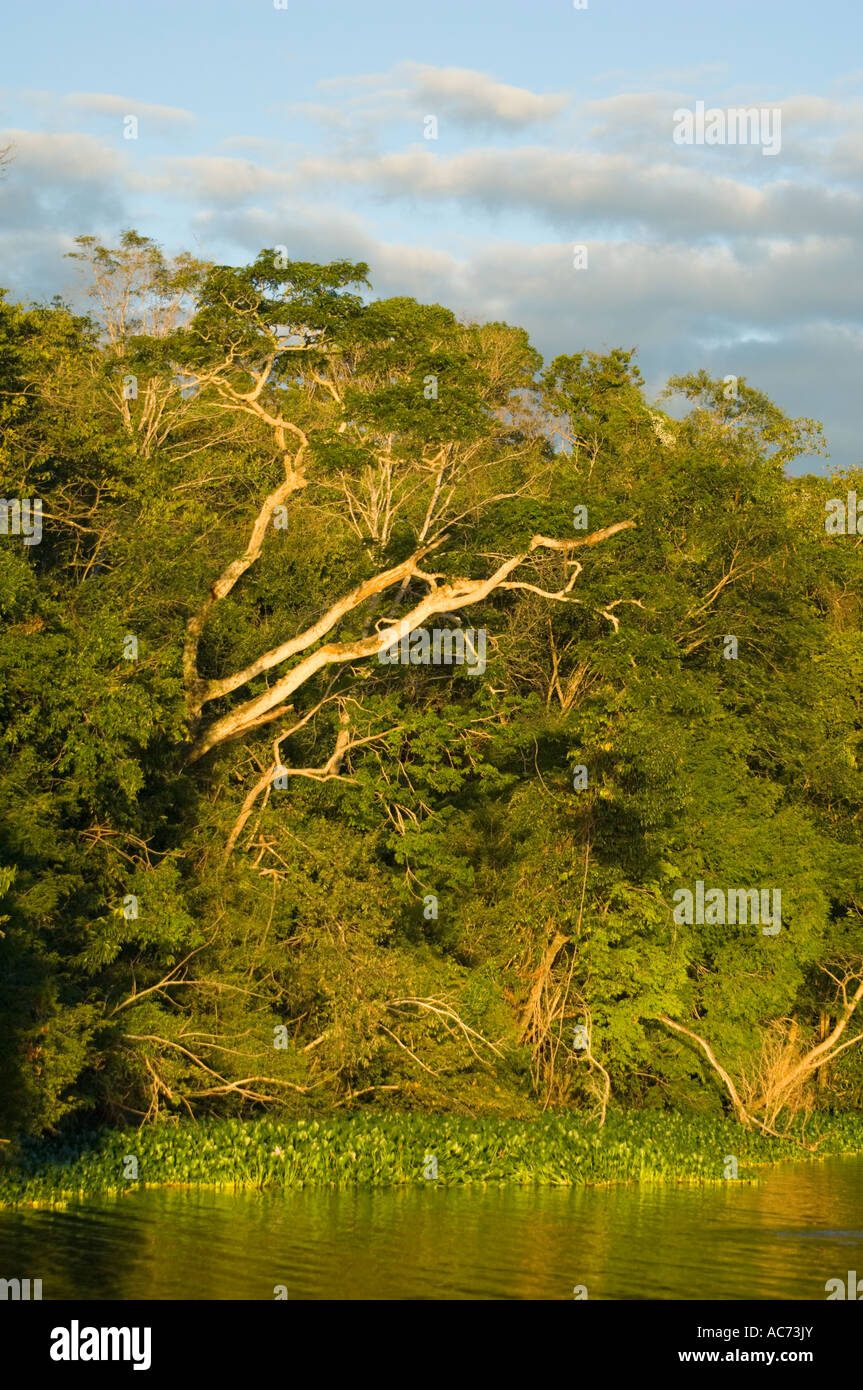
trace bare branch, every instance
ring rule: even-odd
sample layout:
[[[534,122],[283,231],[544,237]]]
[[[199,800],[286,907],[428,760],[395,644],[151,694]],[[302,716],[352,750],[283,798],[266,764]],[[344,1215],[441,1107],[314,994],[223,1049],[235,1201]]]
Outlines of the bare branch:
[[[506,560],[491,575],[479,580],[457,579],[443,585],[436,585],[402,618],[390,627],[353,641],[325,644],[309,655],[267,690],[216,721],[197,739],[189,753],[189,761],[195,761],[225,741],[244,735],[271,717],[271,713],[318,672],[331,665],[341,665],[377,655],[422,625],[429,617],[453,612],[481,601],[507,581],[511,573],[539,547],[565,551],[574,546],[592,546],[636,524],[625,520],[574,542],[534,536],[527,550]],[[419,557],[442,542],[440,538],[417,556],[365,582],[333,607],[317,626],[332,627],[338,616],[358,606],[360,590],[365,598],[382,592],[408,572],[415,573]],[[243,673],[209,685],[210,698],[235,688],[252,677],[245,672],[256,671],[286,658],[284,653],[304,649],[315,639],[307,633],[271,653]]]
[[[748,1114],[733,1082],[728,1073],[717,1060],[709,1044],[706,1040],[691,1030],[664,1015],[657,1015],[658,1020],[674,1030],[692,1039],[704,1052],[708,1060],[723,1082],[728,1092],[737,1115],[742,1124],[748,1128],[751,1124],[751,1118]]]

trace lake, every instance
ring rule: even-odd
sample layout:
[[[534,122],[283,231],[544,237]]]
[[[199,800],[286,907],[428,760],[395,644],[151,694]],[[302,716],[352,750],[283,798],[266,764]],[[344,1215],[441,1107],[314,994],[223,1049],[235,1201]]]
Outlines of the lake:
[[[766,1169],[758,1186],[565,1188],[490,1187],[321,1190],[255,1194],[157,1189],[77,1202],[60,1211],[0,1211],[0,1277],[42,1278],[44,1299],[273,1299],[276,1285],[286,1285],[289,1299],[572,1299],[574,1286],[585,1285],[590,1299],[751,1299],[825,1300],[825,1282],[863,1266],[863,1159],[838,1159]]]

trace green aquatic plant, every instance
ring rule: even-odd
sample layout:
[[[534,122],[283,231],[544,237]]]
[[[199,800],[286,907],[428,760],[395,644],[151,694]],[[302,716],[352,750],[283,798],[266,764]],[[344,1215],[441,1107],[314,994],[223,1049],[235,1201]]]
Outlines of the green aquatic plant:
[[[820,1117],[807,1128],[807,1141],[818,1145],[814,1153],[744,1130],[730,1120],[653,1112],[639,1115],[612,1113],[603,1129],[571,1115],[547,1115],[533,1121],[413,1115],[362,1115],[294,1121],[218,1119],[159,1123],[134,1131],[104,1131],[86,1140],[23,1145],[19,1160],[0,1169],[0,1206],[61,1204],[79,1197],[151,1187],[194,1187],[255,1190],[321,1187],[493,1184],[575,1186],[626,1183],[716,1183],[757,1180],[759,1167],[793,1159],[863,1153],[863,1123],[857,1117]],[[728,1158],[735,1158],[737,1178],[729,1178]]]

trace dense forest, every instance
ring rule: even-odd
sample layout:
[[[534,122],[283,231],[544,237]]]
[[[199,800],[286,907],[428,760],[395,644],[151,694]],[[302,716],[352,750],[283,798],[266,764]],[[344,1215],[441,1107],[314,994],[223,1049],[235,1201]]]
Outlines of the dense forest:
[[[242,269],[165,256],[150,239],[128,231],[114,248],[82,236],[75,254],[93,309],[0,302],[0,724],[0,1137],[174,1115],[320,1114],[361,1109],[527,1117],[562,1107],[603,1119],[608,1109],[728,1113],[769,1132],[810,1110],[855,1110],[862,1100],[863,876],[860,769],[863,732],[863,529],[848,493],[863,495],[863,474],[787,476],[792,460],[824,450],[816,422],[791,419],[744,379],[680,376],[651,404],[632,350],[576,351],[545,364],[519,327],[462,321],[442,306],[373,297],[365,264],[291,262],[279,247]],[[723,905],[765,902],[771,913],[745,919]]]

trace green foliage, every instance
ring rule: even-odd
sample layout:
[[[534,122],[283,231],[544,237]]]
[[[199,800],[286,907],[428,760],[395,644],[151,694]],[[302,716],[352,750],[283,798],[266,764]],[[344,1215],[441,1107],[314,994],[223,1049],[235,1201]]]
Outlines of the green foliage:
[[[631,350],[559,356],[545,370],[523,331],[504,324],[462,324],[443,306],[369,298],[366,265],[290,263],[268,250],[245,269],[167,259],[149,239],[127,231],[115,249],[81,237],[77,257],[92,272],[98,313],[86,320],[61,303],[27,308],[0,302],[0,495],[44,499],[42,543],[0,537],[0,1138],[186,1114],[233,1123],[266,1110],[322,1126],[328,1110],[375,1108],[382,1121],[357,1124],[355,1152],[384,1143],[381,1172],[406,1176],[390,1111],[412,1114],[419,1146],[432,1143],[428,1111],[456,1145],[474,1119],[548,1116],[548,1160],[502,1145],[504,1169],[562,1182],[565,1147],[606,1104],[718,1123],[731,1102],[701,1046],[661,1023],[668,1016],[705,1039],[750,1099],[779,1053],[801,1056],[842,1019],[842,987],[863,969],[863,870],[860,852],[863,574],[854,538],[824,534],[825,500],[863,486],[863,476],[787,479],[782,465],[818,442],[813,421],[792,421],[742,380],[732,398],[703,372],[669,383],[691,409],[677,421],[646,400]],[[484,577],[539,536],[573,540],[573,507],[587,507],[590,532],[629,519],[637,525],[584,551],[536,550],[505,586],[428,623],[487,631],[487,670],[358,659],[313,669],[274,723],[252,724],[202,758],[189,757],[201,728],[271,690],[293,659],[264,659],[318,623],[337,601],[427,547],[416,572],[351,606],[302,651],[359,640],[401,617],[435,585]],[[725,888],[780,887],[782,932],[674,921],[674,892],[699,880]],[[795,1107],[853,1111],[863,1097],[863,1065],[851,1046],[808,1079]],[[266,522],[257,553],[247,549],[261,507],[290,474],[286,526]],[[636,1172],[630,1149],[618,1169],[605,1154],[593,1175]],[[320,1143],[322,1181],[347,1181]],[[289,785],[268,782],[276,738]],[[203,611],[192,679],[188,671],[189,629]],[[257,1150],[249,1182],[276,1170]],[[504,1171],[477,1157],[470,1174]],[[345,726],[351,746],[331,763]]]

